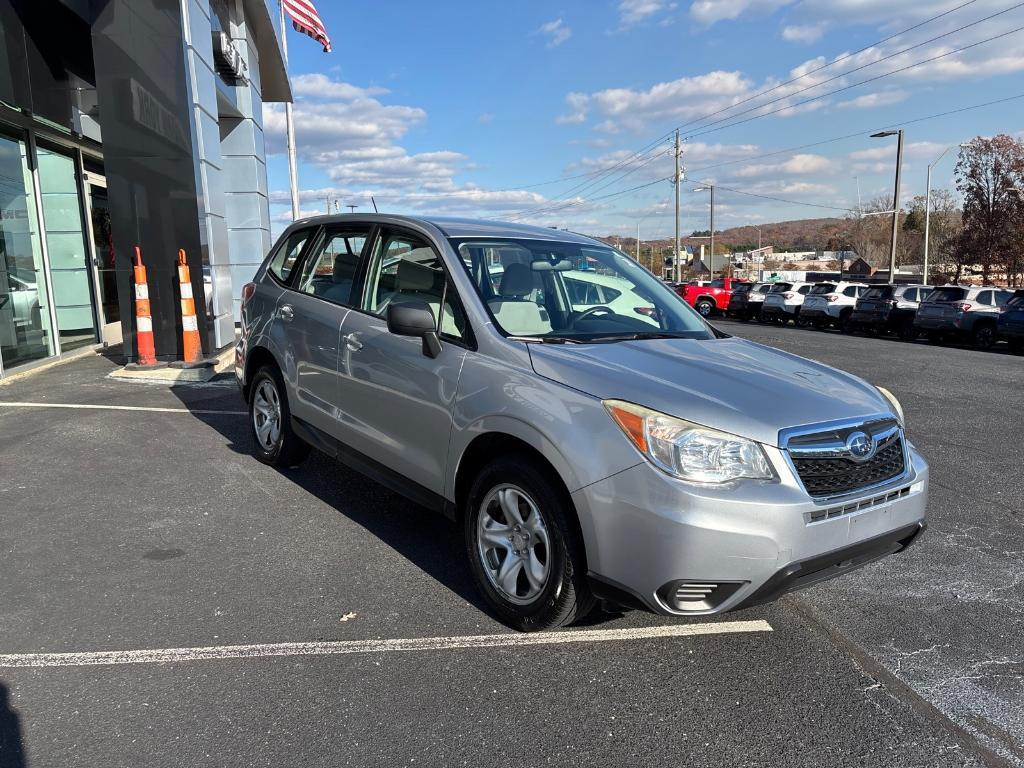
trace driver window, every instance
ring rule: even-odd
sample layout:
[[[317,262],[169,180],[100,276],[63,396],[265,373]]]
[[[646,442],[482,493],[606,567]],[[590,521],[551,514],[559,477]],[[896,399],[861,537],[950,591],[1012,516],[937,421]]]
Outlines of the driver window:
[[[436,322],[443,302],[444,308],[440,331],[441,336],[464,341],[466,334],[466,320],[454,288],[447,280],[441,259],[427,241],[415,235],[384,230],[376,242],[371,260],[363,309],[375,315],[385,318],[389,305],[409,301],[423,301],[430,307]]]

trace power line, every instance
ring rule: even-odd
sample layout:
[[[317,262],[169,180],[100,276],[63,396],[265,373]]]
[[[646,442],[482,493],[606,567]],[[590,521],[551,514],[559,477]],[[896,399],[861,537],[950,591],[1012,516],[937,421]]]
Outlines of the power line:
[[[589,202],[594,202],[615,197],[632,192],[636,191],[670,180],[671,177],[664,177],[637,186],[600,196],[587,199],[583,199],[569,202],[546,211],[532,212],[519,216],[508,217],[508,220],[514,221],[518,219],[543,213],[553,213]]]
[[[790,110],[835,94],[839,93],[915,68],[1008,36],[1024,30],[1023,26],[1002,33],[976,42],[881,74],[856,83],[832,90],[814,97],[764,113],[716,127],[690,134],[686,137],[690,139],[773,115],[783,111]]]
[[[791,98],[796,95],[819,87],[854,73],[860,71],[927,45],[967,29],[1024,6],[1024,1],[1008,8],[944,33],[894,52],[883,57],[838,74],[817,83],[812,84],[781,97],[776,98],[755,106],[701,126],[702,133],[707,133],[708,131],[703,130],[746,114],[757,111],[771,105]],[[942,56],[952,55],[984,42],[988,42],[997,38],[990,38],[960,49],[942,54]],[[927,63],[934,59],[928,59],[913,66],[917,66],[923,63]],[[904,71],[899,69],[882,76],[887,76],[895,72]],[[863,84],[874,80],[866,80],[856,85]],[[771,111],[768,115],[776,113]],[[788,106],[783,109],[792,108]]]
[[[728,187],[717,183],[713,183],[715,188],[743,195],[795,205],[840,211],[845,212],[856,212],[856,209],[849,208],[787,199]],[[697,182],[711,186],[712,182]]]

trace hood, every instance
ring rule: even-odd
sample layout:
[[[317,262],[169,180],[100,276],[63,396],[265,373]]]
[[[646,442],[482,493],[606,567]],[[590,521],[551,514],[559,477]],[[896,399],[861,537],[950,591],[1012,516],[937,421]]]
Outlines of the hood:
[[[852,375],[769,347],[736,338],[708,340],[668,339],[573,345],[528,344],[536,374],[599,398],[629,401],[691,422],[776,446],[780,430],[798,426],[891,413],[888,401],[871,385]]]

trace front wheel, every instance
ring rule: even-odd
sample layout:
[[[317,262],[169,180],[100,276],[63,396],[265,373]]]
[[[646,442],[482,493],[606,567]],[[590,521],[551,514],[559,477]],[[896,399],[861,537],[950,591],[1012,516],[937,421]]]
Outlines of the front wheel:
[[[977,326],[974,330],[972,337],[973,346],[977,349],[982,350],[987,350],[992,348],[995,344],[997,340],[997,336],[996,327],[990,323],[986,322]]]
[[[258,460],[271,466],[290,467],[301,463],[309,454],[310,446],[299,438],[292,429],[290,412],[282,379],[278,370],[270,365],[261,367],[254,377],[250,388],[249,407],[249,418],[250,432],[255,445],[254,454]]]
[[[475,480],[468,496],[463,516],[465,546],[475,580],[486,602],[501,621],[519,631],[539,631],[567,625],[589,613],[594,603],[586,582],[584,549],[572,517],[575,513],[565,492],[530,460],[513,456],[496,460],[485,468]]]

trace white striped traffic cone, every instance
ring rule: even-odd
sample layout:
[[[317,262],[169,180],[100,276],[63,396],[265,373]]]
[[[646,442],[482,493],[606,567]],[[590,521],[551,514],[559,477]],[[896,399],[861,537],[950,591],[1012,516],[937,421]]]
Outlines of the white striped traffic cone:
[[[180,303],[183,333],[183,362],[187,364],[195,363],[200,359],[201,347],[189,269],[184,249],[179,249],[178,256],[178,273],[180,285]]]
[[[136,339],[138,364],[143,366],[156,365],[155,347],[147,279],[146,269],[142,262],[140,247],[136,245],[134,271],[136,320]]]

